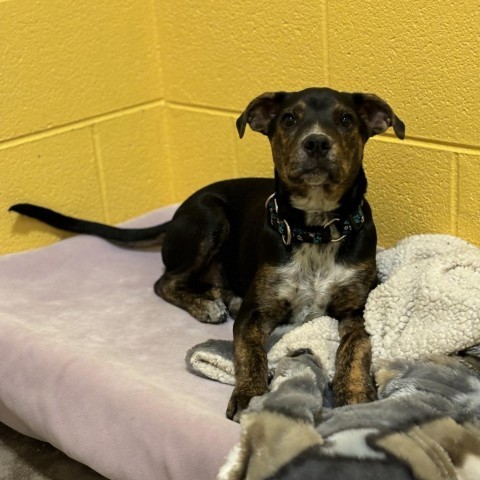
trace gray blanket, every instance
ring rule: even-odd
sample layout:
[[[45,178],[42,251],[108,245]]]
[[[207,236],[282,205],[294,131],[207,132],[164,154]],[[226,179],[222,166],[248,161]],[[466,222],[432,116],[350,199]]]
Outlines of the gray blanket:
[[[218,480],[261,480],[272,479],[283,480],[327,478],[331,480],[350,479],[431,480],[480,479],[480,380],[478,360],[468,357],[458,358],[441,356],[422,361],[401,360],[393,361],[378,371],[379,401],[331,410],[322,407],[322,396],[327,380],[326,372],[311,353],[302,353],[298,356],[286,357],[279,362],[269,393],[253,399],[248,409],[241,418],[242,437],[218,475]]]

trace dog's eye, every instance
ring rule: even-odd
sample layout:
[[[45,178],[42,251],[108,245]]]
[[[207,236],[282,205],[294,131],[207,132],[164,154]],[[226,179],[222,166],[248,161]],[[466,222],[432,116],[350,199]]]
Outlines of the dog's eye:
[[[346,128],[348,128],[352,126],[353,122],[353,116],[350,114],[343,114],[340,120],[341,125]]]
[[[291,127],[296,124],[296,119],[294,115],[290,113],[287,113],[283,116],[282,121],[282,122],[285,127]]]

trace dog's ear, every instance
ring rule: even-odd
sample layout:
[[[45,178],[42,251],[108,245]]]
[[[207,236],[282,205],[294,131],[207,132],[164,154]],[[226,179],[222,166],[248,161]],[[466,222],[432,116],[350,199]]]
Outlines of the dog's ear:
[[[354,93],[353,97],[359,116],[364,123],[369,137],[385,132],[391,125],[397,137],[403,140],[405,137],[405,125],[395,114],[389,105],[379,97],[373,94]]]
[[[281,103],[285,96],[285,92],[268,92],[259,96],[252,100],[245,110],[237,120],[236,123],[237,128],[240,138],[242,138],[245,132],[246,125],[249,124],[252,130],[268,135],[270,123],[276,117],[280,110]]]

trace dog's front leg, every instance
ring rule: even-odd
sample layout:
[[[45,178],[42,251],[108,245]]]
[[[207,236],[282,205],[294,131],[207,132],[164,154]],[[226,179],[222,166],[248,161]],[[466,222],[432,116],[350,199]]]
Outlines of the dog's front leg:
[[[257,295],[253,294],[245,297],[234,325],[234,363],[236,384],[228,405],[226,414],[229,419],[238,421],[241,413],[246,408],[253,397],[262,395],[268,391],[268,372],[267,355],[265,347],[268,336],[273,330],[286,316],[288,307],[285,303],[279,300],[275,301],[269,301],[267,305],[258,301]]]
[[[270,332],[260,320],[259,315],[252,311],[248,318],[239,316],[235,322],[234,331],[234,356],[235,378],[236,384],[228,405],[226,414],[228,418],[237,421],[242,411],[248,406],[250,399],[256,396],[262,395],[268,391],[268,372],[267,357],[265,347],[266,340]]]
[[[345,318],[341,320],[339,325],[340,341],[336,356],[336,364],[335,373],[333,381],[333,389],[335,406],[339,406],[352,404],[365,403],[375,400],[377,397],[375,386],[370,372],[371,362],[371,349],[370,338],[364,328],[364,322],[363,317],[359,315]]]

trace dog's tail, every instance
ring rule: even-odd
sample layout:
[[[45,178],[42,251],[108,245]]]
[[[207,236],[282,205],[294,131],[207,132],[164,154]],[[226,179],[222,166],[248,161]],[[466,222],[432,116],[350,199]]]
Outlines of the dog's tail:
[[[156,226],[144,228],[120,228],[67,216],[46,208],[26,203],[12,205],[9,210],[41,221],[56,228],[70,232],[96,236],[104,239],[116,244],[132,247],[148,247],[162,244],[164,235],[168,226],[169,222]]]

